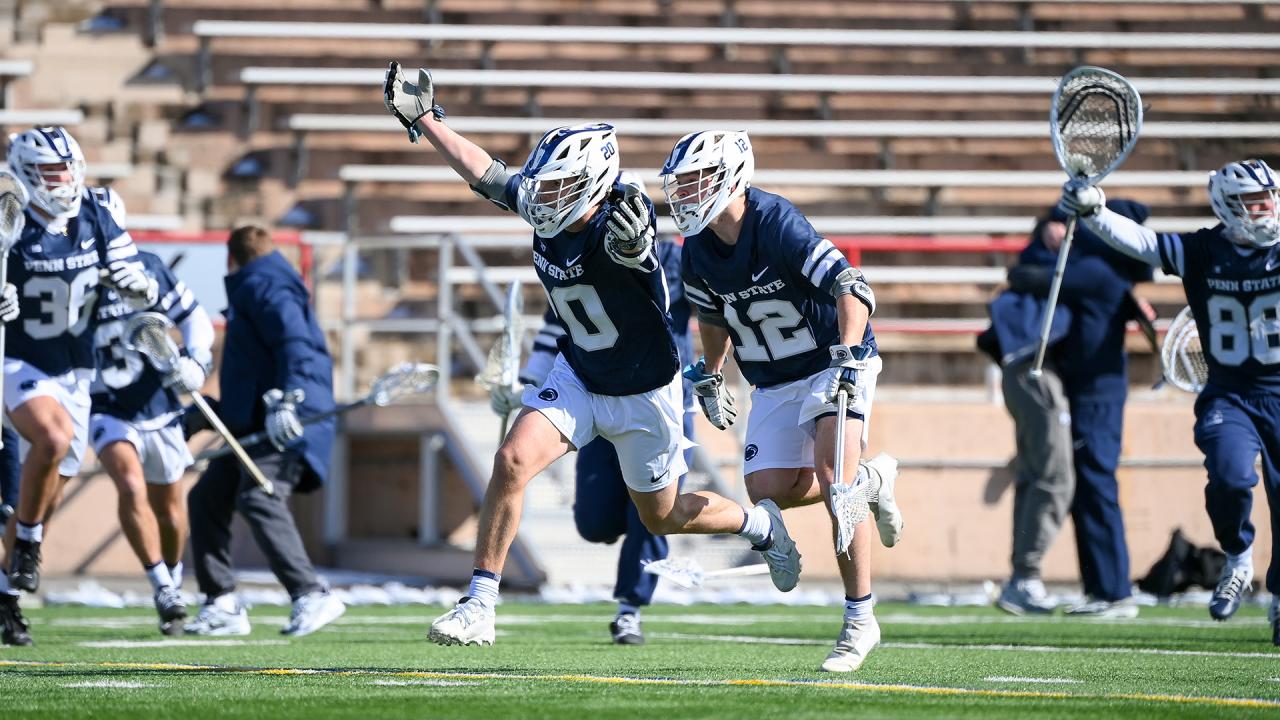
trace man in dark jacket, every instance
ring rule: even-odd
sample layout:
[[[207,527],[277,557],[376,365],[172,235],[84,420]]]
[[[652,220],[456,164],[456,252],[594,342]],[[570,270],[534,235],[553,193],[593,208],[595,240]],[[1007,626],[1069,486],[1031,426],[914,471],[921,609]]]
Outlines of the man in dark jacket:
[[[232,512],[240,510],[272,570],[293,599],[293,612],[282,633],[299,637],[314,632],[343,614],[346,606],[317,578],[287,504],[290,493],[315,491],[327,478],[336,425],[332,419],[303,426],[300,419],[333,409],[332,362],[301,277],[277,250],[267,230],[253,225],[234,229],[228,241],[226,329],[221,368],[219,415],[236,436],[266,429],[271,442],[246,448],[275,489],[270,496],[261,490],[233,456],[215,458],[188,495],[192,551],[198,584],[207,599],[195,622],[187,625],[188,635],[244,635],[251,631],[246,611],[236,595],[230,552]]]

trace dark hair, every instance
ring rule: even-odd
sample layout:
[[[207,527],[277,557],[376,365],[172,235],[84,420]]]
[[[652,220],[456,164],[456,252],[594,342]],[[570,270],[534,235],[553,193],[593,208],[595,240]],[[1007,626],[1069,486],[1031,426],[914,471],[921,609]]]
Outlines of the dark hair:
[[[230,234],[227,244],[229,255],[238,266],[242,267],[254,260],[270,253],[275,249],[275,245],[268,230],[260,226],[254,225],[246,225],[234,229]]]

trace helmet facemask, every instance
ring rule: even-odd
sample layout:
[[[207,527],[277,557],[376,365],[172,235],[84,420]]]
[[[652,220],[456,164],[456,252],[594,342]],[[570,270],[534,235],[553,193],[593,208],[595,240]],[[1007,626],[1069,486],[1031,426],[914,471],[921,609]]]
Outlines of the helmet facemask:
[[[1262,160],[1248,160],[1240,162],[1230,163],[1210,176],[1209,195],[1213,211],[1225,228],[1225,235],[1232,242],[1243,247],[1266,248],[1280,243],[1280,190],[1274,173]]]
[[[560,128],[548,132],[535,147],[524,167],[517,194],[517,210],[541,238],[551,238],[584,218],[592,208],[606,199],[619,173],[619,162],[616,137],[612,126],[601,123]]]
[[[679,232],[686,237],[702,231],[723,212],[734,199],[745,193],[754,171],[754,159],[746,133],[729,131],[705,131],[690,134],[678,141],[662,170],[664,192],[671,209],[671,214]]]

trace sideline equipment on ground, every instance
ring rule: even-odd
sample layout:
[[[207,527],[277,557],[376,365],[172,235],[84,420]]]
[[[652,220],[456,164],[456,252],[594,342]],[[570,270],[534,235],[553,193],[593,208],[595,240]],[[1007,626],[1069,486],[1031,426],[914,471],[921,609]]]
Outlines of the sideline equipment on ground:
[[[1058,163],[1072,181],[1095,185],[1124,161],[1135,146],[1142,126],[1143,110],[1140,95],[1131,82],[1115,72],[1094,66],[1080,66],[1063,77],[1053,97],[1050,113],[1051,138]],[[1057,263],[1041,325],[1040,341],[1030,373],[1034,379],[1040,376],[1066,264],[1076,225],[1076,217],[1068,220],[1065,237],[1059,250]]]

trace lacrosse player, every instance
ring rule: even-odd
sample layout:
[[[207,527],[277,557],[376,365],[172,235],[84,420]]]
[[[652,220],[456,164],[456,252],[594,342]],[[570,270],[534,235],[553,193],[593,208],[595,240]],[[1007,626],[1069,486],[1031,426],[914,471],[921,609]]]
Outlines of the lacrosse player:
[[[616,450],[608,440],[599,437],[580,449],[575,462],[575,490],[574,519],[579,535],[590,542],[610,544],[625,536],[620,548],[614,594],[619,606],[609,629],[615,644],[636,645],[645,643],[640,618],[641,608],[651,604],[659,576],[642,571],[646,564],[668,557],[668,544],[665,537],[654,534],[645,527],[629,497]],[[690,361],[693,351],[689,328],[691,308],[684,295],[680,274],[681,245],[668,241],[657,243],[657,252],[671,292],[671,312],[676,343],[682,363]],[[558,352],[557,340],[566,332],[549,308],[543,326],[535,339],[533,353],[520,373],[520,383],[540,387],[553,366]],[[491,404],[501,417],[521,407],[521,392],[500,384],[491,392]],[[683,436],[691,442],[693,434],[691,387],[686,381],[683,385]],[[684,451],[686,467],[690,464],[692,452],[690,447]]]
[[[97,308],[94,336],[98,374],[93,386],[90,436],[96,455],[119,491],[118,514],[124,533],[151,584],[163,634],[181,634],[187,610],[180,591],[183,552],[187,533],[185,497],[179,480],[193,461],[180,425],[183,406],[178,394],[199,392],[212,365],[213,324],[192,293],[155,254],[141,251],[138,255],[149,275],[157,280],[159,300],[152,309],[170,317],[182,333],[186,355],[180,358],[170,373],[163,375],[138,353],[125,347],[124,329],[128,319],[140,312],[109,290]],[[124,210],[117,194],[106,188],[92,190],[99,203],[108,207],[120,226],[124,226]]]
[[[698,312],[704,358],[685,372],[709,421],[722,431],[734,423],[738,411],[721,372],[730,346],[744,376],[754,387],[744,455],[747,490],[752,498],[769,498],[786,508],[826,501],[833,512],[839,565],[846,592],[845,624],[835,647],[821,667],[828,672],[856,671],[881,638],[874,616],[870,574],[870,517],[859,521],[831,497],[851,487],[853,502],[870,505],[884,546],[896,545],[904,522],[893,497],[897,462],[883,453],[860,468],[880,360],[869,321],[876,299],[862,274],[785,199],[750,186],[755,160],[747,133],[715,130],[692,133],[679,139],[663,167],[664,188],[676,225],[685,238],[683,274],[687,296]],[[835,401],[840,390],[848,392],[849,404],[843,431],[861,440],[846,447],[844,467],[859,468],[856,478],[842,479],[844,487],[832,490],[837,429]]]
[[[655,255],[653,204],[636,187],[619,184],[618,142],[612,126],[597,123],[553,129],[540,139],[520,172],[513,174],[478,146],[454,132],[443,121],[445,113],[435,101],[429,72],[420,68],[416,84],[407,82],[394,61],[386,74],[385,105],[415,140],[423,134],[472,189],[505,209],[513,209],[534,228],[533,262],[556,314],[567,329],[559,355],[541,387],[525,388],[522,411],[497,453],[481,513],[473,577],[468,595],[431,625],[430,638],[440,644],[492,644],[500,574],[517,529],[526,484],[554,460],[600,436],[612,441],[633,501],[645,526],[656,534],[737,533],[763,553],[776,587],[789,592],[798,580],[801,559],[774,503],[768,500],[750,509],[710,492],[680,494],[676,480],[687,471],[682,451],[681,381],[665,277]]]
[[[76,141],[62,128],[44,127],[13,135],[6,159],[30,197],[24,230],[9,254],[8,279],[18,290],[21,320],[7,323],[7,346],[4,361],[4,399],[10,420],[21,435],[22,481],[16,520],[5,535],[9,573],[0,580],[0,614],[17,614],[16,590],[36,591],[44,523],[57,504],[63,481],[79,472],[87,441],[90,407],[89,385],[94,373],[93,341],[88,329],[101,284],[115,290],[127,302],[142,308],[156,303],[159,285],[144,272],[132,239],[88,193],[84,183],[85,159]],[[10,644],[30,644],[29,634],[5,633]]]
[[[1070,317],[1046,362],[1047,370],[1038,379],[1028,376],[1032,353],[1020,353],[1014,329],[1021,324],[1030,334],[1025,348],[1034,353],[1044,297],[1048,296],[1059,246],[1066,232],[1065,218],[1055,213],[1043,221],[1009,275],[1010,294],[1019,296],[993,302],[993,319],[1000,315],[1010,353],[1004,372],[1005,399],[1017,428],[1018,463],[1013,538],[1013,576],[1003,588],[997,607],[1014,614],[1050,612],[1055,608],[1040,579],[1041,562],[1069,510],[1073,520],[1080,571],[1088,601],[1067,609],[1068,616],[1135,617],[1139,608],[1132,602],[1128,552],[1115,475],[1121,450],[1123,411],[1128,387],[1125,325],[1139,310],[1131,293],[1134,283],[1151,280],[1151,267],[1113,250],[1085,228],[1076,228],[1074,247],[1068,258],[1058,307]],[[1145,205],[1125,200],[1111,200],[1107,207],[1141,223],[1150,214]]]
[[[1225,621],[1235,613],[1253,578],[1252,551],[1254,528],[1250,520],[1253,487],[1259,482],[1253,465],[1261,453],[1272,526],[1272,559],[1266,578],[1266,589],[1274,595],[1269,615],[1274,643],[1280,645],[1280,343],[1280,182],[1265,162],[1253,159],[1229,163],[1209,176],[1209,201],[1220,224],[1188,234],[1156,233],[1106,208],[1101,188],[1068,182],[1059,205],[1118,250],[1181,278],[1204,347],[1209,377],[1195,404],[1195,442],[1204,454],[1208,480],[1205,492],[1207,511],[1227,561],[1208,607],[1212,618]]]
[[[237,509],[250,527],[273,572],[293,599],[292,615],[280,633],[292,636],[307,636],[343,615],[346,605],[320,581],[308,556],[288,504],[289,495],[317,490],[327,477],[337,423],[332,418],[302,426],[301,414],[316,416],[333,409],[332,362],[301,276],[277,250],[268,230],[252,225],[234,229],[228,238],[227,320],[221,365],[219,414],[230,431],[238,435],[265,429],[271,442],[246,448],[275,489],[272,495],[262,491],[234,454],[213,459],[188,495],[193,564],[199,588],[207,599],[195,619],[184,627],[188,635],[246,635],[252,632],[246,610],[235,592],[236,583],[231,561],[231,523]],[[209,427],[191,409],[187,411],[190,432]]]

